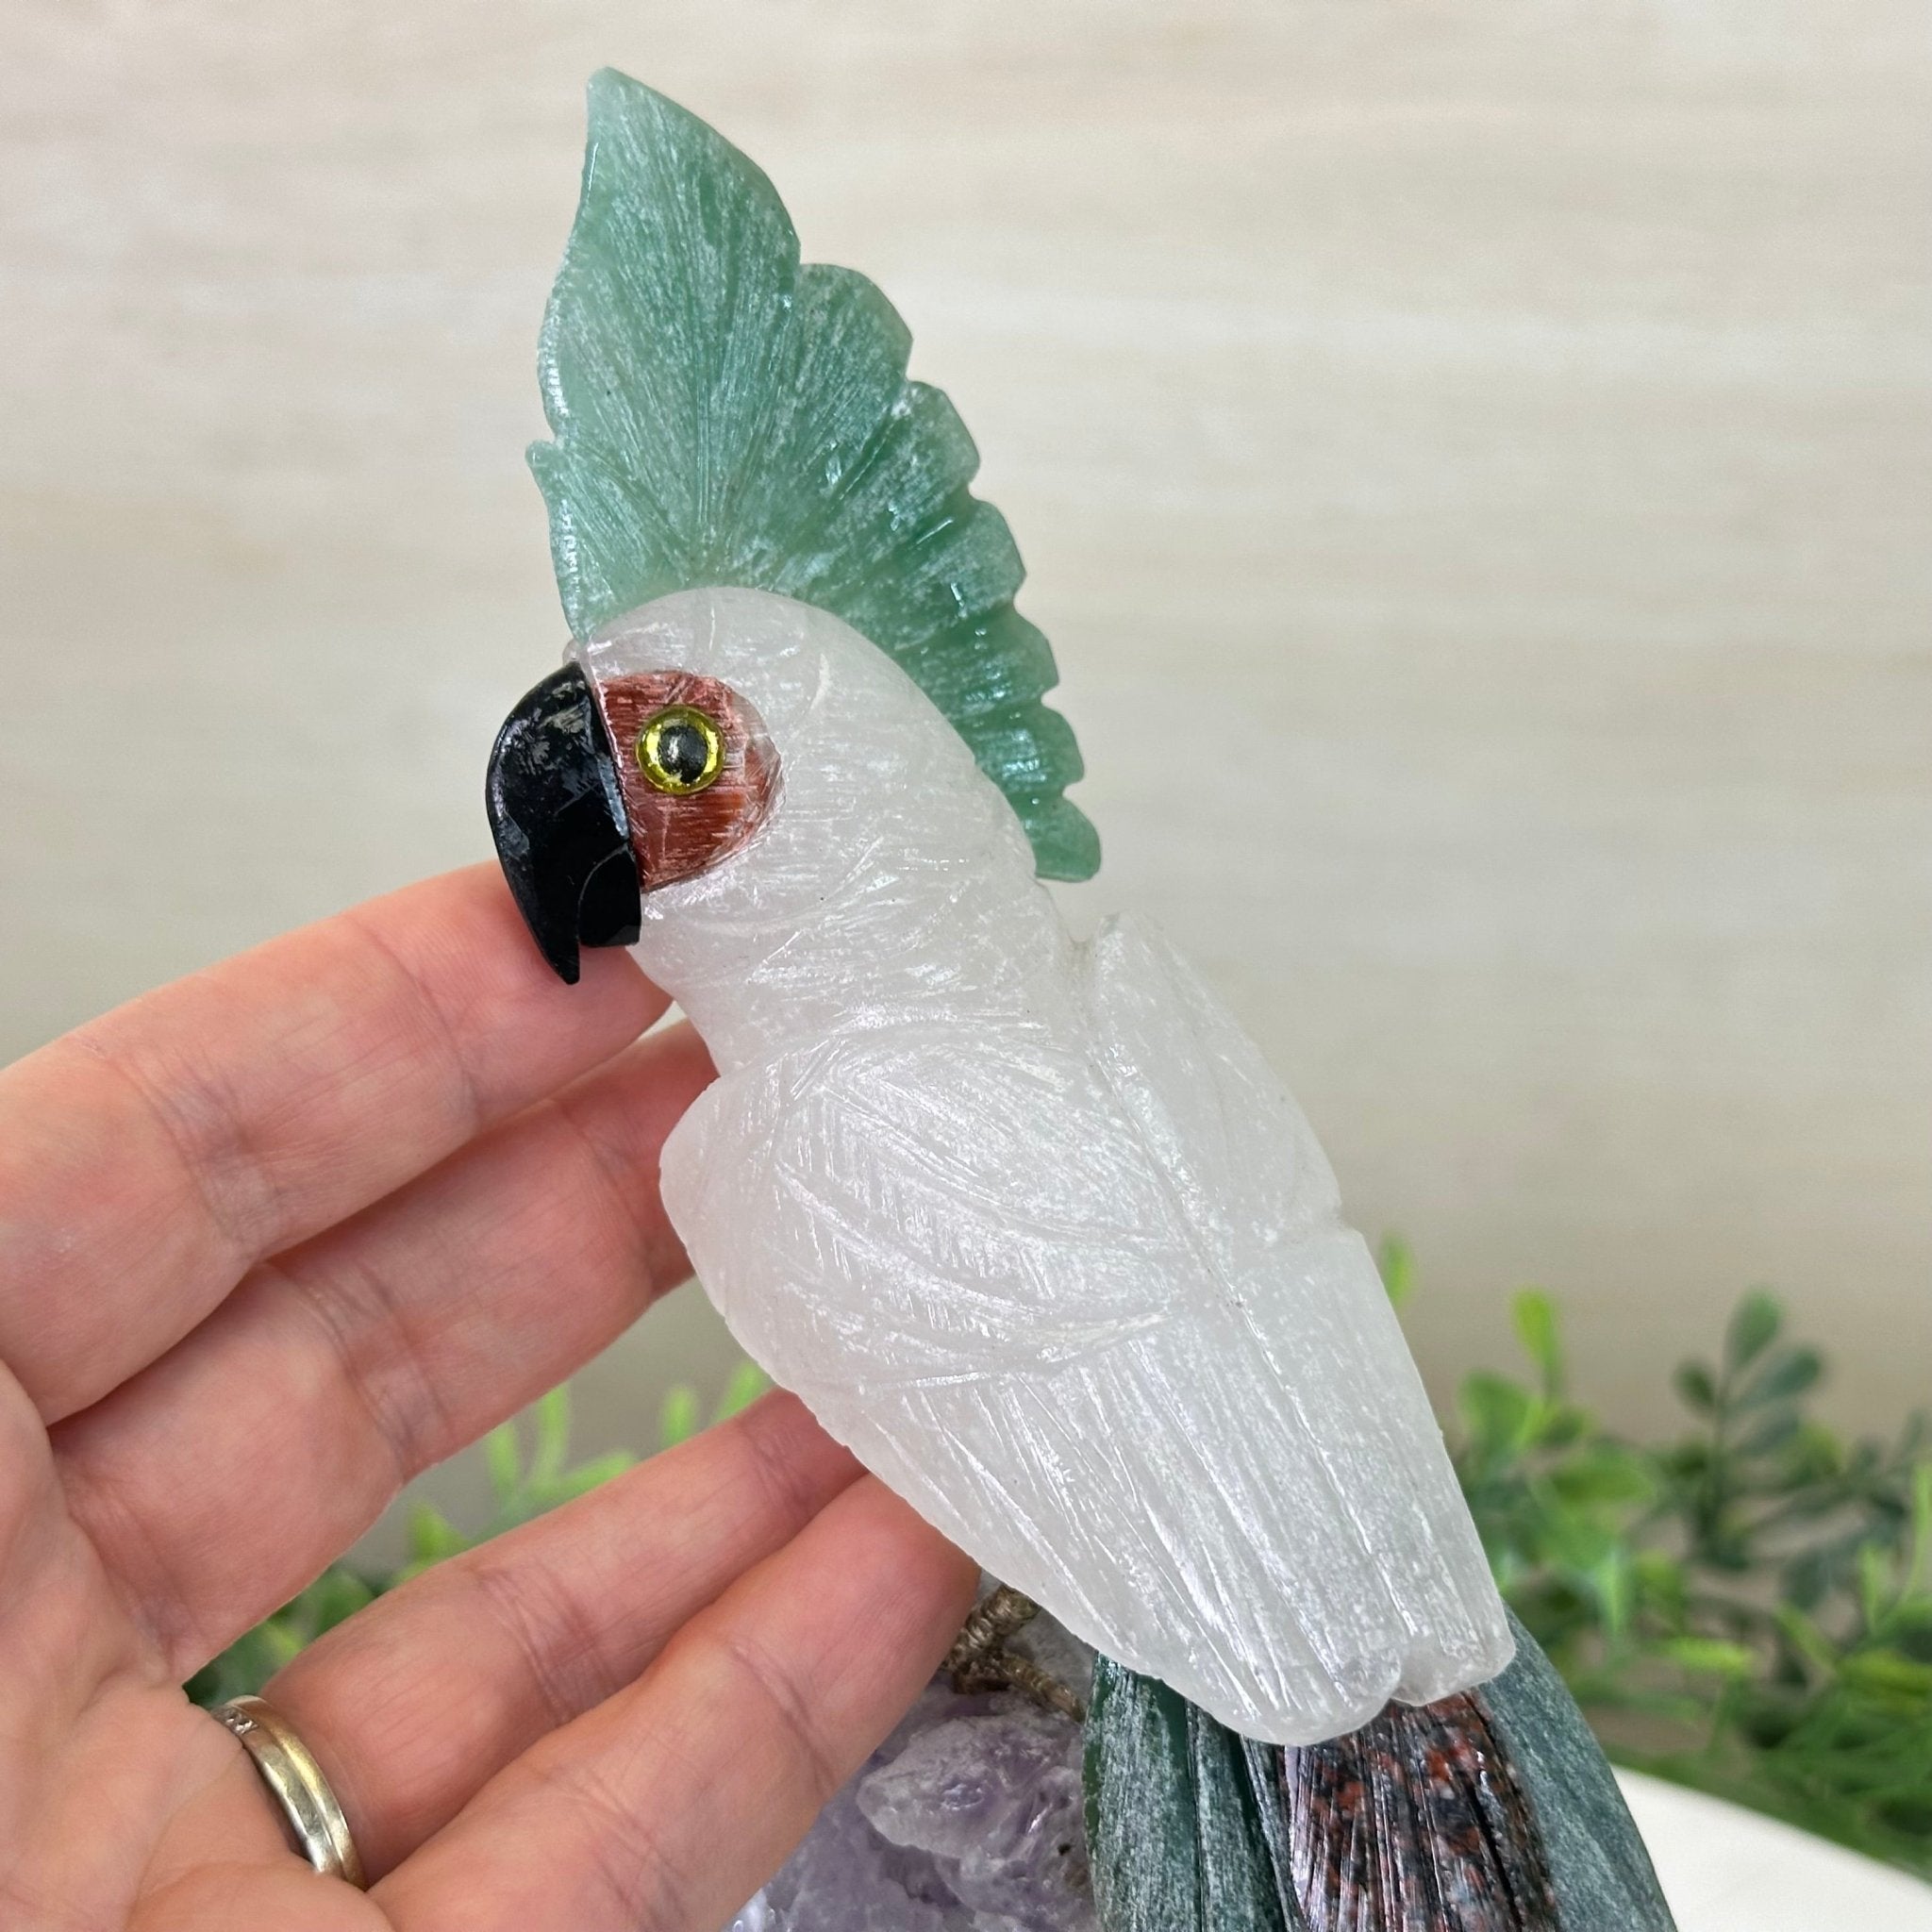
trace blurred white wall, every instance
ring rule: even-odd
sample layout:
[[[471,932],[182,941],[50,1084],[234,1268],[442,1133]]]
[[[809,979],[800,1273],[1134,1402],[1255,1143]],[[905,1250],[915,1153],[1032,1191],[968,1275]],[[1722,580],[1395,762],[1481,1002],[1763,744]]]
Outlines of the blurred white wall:
[[[1932,1393],[1932,150],[1924,11],[1909,0],[529,0],[11,1],[0,17],[0,1058],[171,974],[412,876],[486,854],[477,787],[493,724],[560,643],[540,506],[520,452],[541,426],[532,372],[535,326],[575,195],[584,75],[611,60],[710,117],[770,169],[797,215],[808,252],[875,275],[914,326],[916,370],[959,402],[1033,571],[1024,607],[1056,640],[1109,859],[1075,914],[1131,905],[1161,919],[1230,996],[1324,1131],[1360,1224],[1407,1233],[1424,1266],[1411,1328],[1439,1395],[1471,1361],[1507,1358],[1506,1291],[1533,1278],[1563,1292],[1585,1393],[1634,1426],[1661,1417],[1665,1370],[1750,1282],[1773,1283],[1836,1356],[1838,1412],[1876,1424]],[[690,1298],[626,1341],[590,1379],[590,1440],[635,1439],[667,1373],[715,1379],[724,1344]],[[1224,731],[1224,767],[1184,793],[1162,788],[1149,741],[1171,708],[1208,708]]]

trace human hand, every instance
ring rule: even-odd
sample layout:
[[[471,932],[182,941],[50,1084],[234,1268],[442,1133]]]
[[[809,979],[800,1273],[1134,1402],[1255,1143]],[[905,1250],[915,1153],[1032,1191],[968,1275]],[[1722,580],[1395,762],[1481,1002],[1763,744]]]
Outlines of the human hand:
[[[371,1890],[315,1874],[289,1846],[278,1810],[237,1738],[183,1696],[180,1682],[338,1557],[414,1473],[458,1450],[580,1365],[687,1271],[656,1193],[660,1142],[710,1072],[687,1028],[631,1043],[665,1005],[624,955],[588,954],[580,986],[563,989],[534,951],[492,868],[475,868],[379,900],[139,1000],[0,1073],[0,1915],[7,1926],[329,1932],[712,1932],[775,1866],[926,1680],[971,1604],[973,1568],[781,1396],[381,1598],[291,1662],[265,1691],[320,1760],[347,1816]]]

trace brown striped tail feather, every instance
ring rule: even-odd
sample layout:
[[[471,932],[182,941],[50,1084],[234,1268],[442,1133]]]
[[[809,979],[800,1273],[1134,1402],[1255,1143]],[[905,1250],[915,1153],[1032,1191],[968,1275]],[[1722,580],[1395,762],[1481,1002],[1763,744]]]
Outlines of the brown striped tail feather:
[[[1309,1932],[1554,1932],[1559,1924],[1551,1877],[1533,1812],[1480,1694],[1467,1691],[1422,1707],[1391,1704],[1373,1723],[1347,1736],[1313,1746],[1251,1754],[1262,1803],[1276,1794],[1286,1816],[1287,1876]]]

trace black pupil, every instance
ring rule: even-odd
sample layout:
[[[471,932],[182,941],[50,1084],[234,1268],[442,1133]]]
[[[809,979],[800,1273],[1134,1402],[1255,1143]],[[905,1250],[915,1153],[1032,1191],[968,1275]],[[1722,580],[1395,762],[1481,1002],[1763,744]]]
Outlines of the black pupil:
[[[706,736],[695,724],[686,721],[673,721],[662,728],[658,738],[657,752],[659,764],[672,780],[683,785],[693,785],[705,776],[709,759],[709,746]]]

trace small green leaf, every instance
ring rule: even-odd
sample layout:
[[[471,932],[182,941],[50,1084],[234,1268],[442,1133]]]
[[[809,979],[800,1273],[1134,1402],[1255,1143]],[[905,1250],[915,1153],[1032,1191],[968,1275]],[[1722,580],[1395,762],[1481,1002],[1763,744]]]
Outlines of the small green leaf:
[[[1734,1372],[1750,1364],[1776,1336],[1782,1324],[1782,1309],[1774,1298],[1759,1289],[1743,1297],[1733,1314],[1725,1336],[1724,1357],[1728,1369]]]
[[[635,1466],[637,1458],[626,1451],[617,1450],[589,1460],[558,1476],[552,1487],[552,1504],[559,1504],[599,1487]]]
[[[1750,1675],[1757,1664],[1753,1653],[1742,1645],[1710,1638],[1682,1637],[1669,1641],[1661,1646],[1663,1654],[1684,1669],[1701,1674],[1740,1678]]]
[[[1415,1286],[1415,1265],[1413,1253],[1408,1243],[1396,1234],[1391,1233],[1384,1236],[1377,1250],[1377,1262],[1386,1291],[1392,1306],[1399,1311],[1406,1307],[1412,1297]]]
[[[1640,1457],[1607,1445],[1584,1452],[1574,1460],[1552,1472],[1548,1479],[1553,1491],[1571,1507],[1643,1503],[1654,1494],[1655,1483]]]
[[[258,1627],[258,1634],[268,1656],[270,1674],[293,1659],[305,1646],[308,1639],[279,1619],[272,1619]]]
[[[689,1386],[680,1384],[670,1389],[665,1395],[659,1413],[658,1440],[661,1449],[675,1447],[696,1434],[701,1426],[700,1407],[696,1391]]]
[[[1824,1599],[1832,1583],[1834,1567],[1828,1553],[1821,1550],[1809,1550],[1787,1562],[1780,1574],[1781,1593],[1786,1603],[1802,1611],[1814,1611]]]
[[[1460,1392],[1461,1406],[1473,1438],[1493,1457],[1514,1456],[1528,1440],[1538,1414],[1537,1397],[1523,1387],[1491,1372],[1477,1371],[1466,1377]]]
[[[1911,1473],[1910,1524],[1905,1563],[1905,1578],[1900,1594],[1915,1599],[1924,1597],[1932,1575],[1932,1462],[1917,1466]],[[1932,1630],[1932,1603],[1925,1604],[1924,1623]]]
[[[1547,1403],[1537,1430],[1538,1441],[1544,1449],[1558,1450],[1574,1445],[1591,1433],[1593,1424],[1589,1412],[1568,1403]]]
[[[311,1637],[321,1635],[373,1602],[375,1592],[365,1577],[338,1564],[327,1571],[297,1599],[307,1609]]]
[[[1884,1623],[1892,1591],[1892,1571],[1886,1550],[1867,1543],[1857,1552],[1861,1611],[1867,1628],[1875,1630]]]
[[[1684,1403],[1695,1412],[1707,1416],[1716,1412],[1717,1397],[1714,1381],[1707,1368],[1699,1362],[1688,1361],[1679,1365],[1674,1375],[1674,1386]]]
[[[1621,1641],[1628,1628],[1635,1593],[1633,1569],[1627,1550],[1618,1544],[1591,1571],[1591,1579],[1601,1609],[1607,1637],[1613,1643]]]
[[[1543,1541],[1548,1560],[1579,1577],[1594,1579],[1606,1565],[1620,1557],[1620,1540],[1615,1530],[1582,1513],[1563,1513],[1553,1516],[1545,1527]]]
[[[1639,1549],[1632,1558],[1632,1575],[1636,1592],[1644,1605],[1655,1609],[1664,1619],[1674,1622],[1681,1617],[1688,1593],[1684,1567],[1676,1557],[1665,1552],[1652,1549]]]
[[[1539,1370],[1545,1394],[1555,1397],[1562,1386],[1563,1367],[1557,1316],[1551,1297],[1541,1290],[1526,1290],[1515,1295],[1512,1305],[1512,1317],[1517,1336],[1526,1355]]]
[[[435,1563],[469,1548],[469,1541],[433,1506],[418,1503],[409,1513],[408,1541],[412,1562],[420,1567]]]
[[[747,1359],[740,1362],[733,1371],[714,1412],[714,1421],[724,1421],[741,1412],[771,1389],[771,1380],[757,1364]]]
[[[542,1483],[555,1478],[563,1469],[567,1460],[571,1424],[571,1400],[568,1384],[559,1385],[540,1398],[533,1409],[535,1445],[530,1471],[532,1482]]]
[[[500,1507],[508,1504],[516,1493],[521,1478],[521,1456],[514,1424],[507,1423],[489,1432],[482,1444],[487,1469],[493,1492]]]
[[[1801,1426],[1789,1458],[1790,1473],[1792,1482],[1824,1486],[1845,1472],[1848,1460],[1845,1446],[1829,1428],[1810,1419],[1801,1419]]]
[[[1860,1690],[1893,1698],[1914,1701],[1932,1699],[1932,1664],[1916,1661],[1885,1647],[1860,1651],[1846,1658],[1840,1668],[1840,1678]]]
[[[1773,1613],[1775,1627],[1797,1653],[1817,1668],[1827,1672],[1836,1668],[1838,1650],[1811,1616],[1789,1606],[1781,1606]]]
[[[1736,1443],[1736,1453],[1741,1457],[1760,1457],[1784,1446],[1798,1436],[1803,1421],[1794,1408],[1776,1409],[1761,1421]]]
[[[1812,1388],[1823,1376],[1823,1358],[1811,1348],[1800,1348],[1779,1353],[1769,1359],[1767,1363],[1733,1401],[1737,1408],[1759,1407],[1776,1402],[1788,1401]]]

